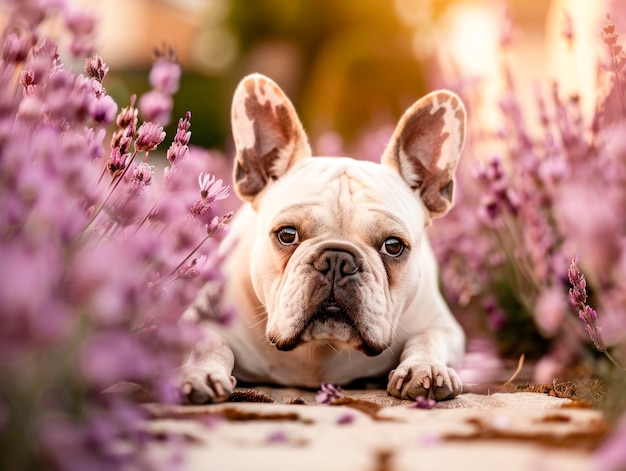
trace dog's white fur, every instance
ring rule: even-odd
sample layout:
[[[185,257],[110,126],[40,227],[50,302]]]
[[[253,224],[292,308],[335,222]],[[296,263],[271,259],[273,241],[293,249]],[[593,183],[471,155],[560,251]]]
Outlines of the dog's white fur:
[[[191,403],[226,400],[238,381],[318,388],[321,383],[346,384],[358,378],[388,376],[388,393],[403,399],[428,396],[442,401],[461,393],[461,381],[452,366],[462,358],[465,337],[438,290],[437,264],[424,231],[432,219],[446,213],[452,205],[454,172],[463,147],[466,116],[461,100],[450,91],[433,92],[412,105],[402,118],[379,164],[346,158],[312,157],[306,136],[292,104],[273,81],[255,73],[243,79],[234,94],[232,113],[233,133],[236,146],[235,190],[247,204],[240,210],[222,247],[226,257],[224,272],[226,284],[222,303],[236,308],[235,324],[226,328],[203,321],[198,324],[210,332],[209,338],[196,346],[181,371],[182,392]],[[196,320],[212,309],[211,286],[206,287],[184,317]]]

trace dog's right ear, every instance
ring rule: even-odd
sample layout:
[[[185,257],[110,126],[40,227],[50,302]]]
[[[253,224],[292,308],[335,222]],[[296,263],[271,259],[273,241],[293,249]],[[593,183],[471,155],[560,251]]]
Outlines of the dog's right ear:
[[[281,89],[270,79],[260,74],[253,74],[242,79],[235,92],[232,107],[232,123],[233,135],[236,148],[236,156],[234,172],[234,186],[241,200],[252,202],[268,183],[279,178],[299,159],[311,156],[311,151],[306,134],[292,104]]]

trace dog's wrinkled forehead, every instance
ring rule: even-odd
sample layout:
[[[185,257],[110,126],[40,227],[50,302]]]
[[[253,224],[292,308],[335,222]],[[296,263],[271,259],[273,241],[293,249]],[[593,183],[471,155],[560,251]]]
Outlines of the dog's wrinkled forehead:
[[[301,211],[309,205],[314,213],[323,212],[326,220],[339,222],[348,226],[351,216],[369,219],[368,211],[375,211],[381,214],[395,215],[397,219],[405,221],[408,226],[407,230],[419,232],[425,223],[424,211],[420,203],[393,169],[370,162],[359,161],[348,158],[326,157],[316,157],[298,162],[286,176],[275,182],[274,186],[265,194],[259,211],[266,213],[268,219],[275,219],[291,207]]]

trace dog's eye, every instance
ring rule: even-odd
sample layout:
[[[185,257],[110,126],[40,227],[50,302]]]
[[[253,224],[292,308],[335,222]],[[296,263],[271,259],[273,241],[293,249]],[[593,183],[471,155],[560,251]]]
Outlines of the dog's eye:
[[[293,245],[299,242],[299,238],[297,230],[294,227],[288,226],[280,229],[277,233],[277,237],[280,243],[286,246]]]
[[[405,246],[403,242],[399,239],[394,237],[390,237],[385,240],[380,249],[380,252],[391,257],[399,257],[403,253]]]

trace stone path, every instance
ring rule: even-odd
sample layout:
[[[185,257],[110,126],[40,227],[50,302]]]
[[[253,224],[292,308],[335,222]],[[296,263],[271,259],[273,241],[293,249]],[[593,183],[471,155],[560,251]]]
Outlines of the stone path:
[[[431,410],[414,408],[412,402],[396,400],[380,390],[346,391],[345,405],[316,405],[314,392],[291,389],[255,388],[253,392],[239,388],[234,398],[273,401],[269,402],[229,402],[219,405],[163,407],[151,405],[149,409],[155,418],[149,425],[154,432],[177,431],[184,437],[184,470],[269,470],[327,471],[490,470],[576,471],[590,469],[589,451],[595,446],[605,430],[606,425],[599,411],[571,407],[571,401],[536,393],[463,394],[453,400],[439,403]],[[157,447],[152,451],[157,459],[162,451]]]

